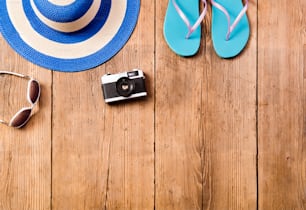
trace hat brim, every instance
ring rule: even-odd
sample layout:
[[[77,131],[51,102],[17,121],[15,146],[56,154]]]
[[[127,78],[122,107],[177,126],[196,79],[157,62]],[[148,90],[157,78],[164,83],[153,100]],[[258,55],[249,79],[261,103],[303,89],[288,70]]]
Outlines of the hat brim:
[[[115,55],[125,45],[132,33],[136,25],[140,7],[140,0],[122,0],[116,1],[113,5],[110,0],[103,0],[103,8],[100,9],[103,15],[87,27],[79,31],[69,34],[54,31],[50,36],[51,30],[43,24],[38,24],[38,18],[27,8],[30,3],[31,0],[17,0],[13,1],[5,0],[0,0],[2,7],[0,7],[0,29],[2,34],[5,39],[15,51],[28,60],[40,66],[53,70],[67,72],[74,72],[81,71],[93,68],[107,61]],[[15,5],[10,5],[10,2],[15,2]],[[16,7],[16,2],[19,2],[19,7]],[[18,13],[18,17],[13,16]],[[24,12],[26,7],[27,14]],[[108,14],[104,13],[108,10]]]

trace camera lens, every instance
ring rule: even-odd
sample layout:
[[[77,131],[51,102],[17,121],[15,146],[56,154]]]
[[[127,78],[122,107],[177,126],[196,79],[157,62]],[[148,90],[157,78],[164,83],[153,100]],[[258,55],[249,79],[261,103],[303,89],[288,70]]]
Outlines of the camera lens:
[[[127,97],[131,95],[133,92],[135,88],[135,84],[133,80],[130,80],[130,79],[126,77],[123,77],[119,79],[116,84],[118,94],[121,96]]]

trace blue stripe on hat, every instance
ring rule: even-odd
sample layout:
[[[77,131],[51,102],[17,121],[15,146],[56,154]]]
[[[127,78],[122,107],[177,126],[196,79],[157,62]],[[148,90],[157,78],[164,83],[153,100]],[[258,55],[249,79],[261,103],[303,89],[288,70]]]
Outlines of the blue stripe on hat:
[[[24,57],[31,62],[40,66],[53,70],[65,72],[76,72],[86,70],[97,66],[107,61],[111,58],[118,53],[118,52],[125,44],[128,40],[133,31],[135,26],[137,22],[140,6],[140,0],[127,0],[127,8],[126,12],[125,17],[119,30],[117,34],[113,38],[107,45],[97,52],[91,55],[85,57],[74,59],[63,59],[47,56],[35,50],[22,40],[15,28],[10,20],[7,10],[6,4],[6,0],[0,0],[0,5],[2,2],[3,7],[0,7],[0,30],[3,36],[12,47],[18,53]]]
[[[45,37],[51,40],[62,43],[75,43],[83,41],[91,37],[95,34],[102,28],[106,21],[110,11],[111,5],[111,0],[104,0],[96,16],[91,23],[84,28],[78,31],[69,33],[65,33],[57,31],[44,24],[36,15],[31,5],[30,0],[22,0],[24,10],[28,12],[26,14],[31,24],[35,31]]]
[[[66,6],[62,6],[56,5],[52,3],[47,0],[34,0],[34,2],[36,6],[43,15],[49,19],[58,22],[70,22],[78,19],[84,15],[88,10],[92,4],[94,0],[85,0],[81,1],[79,0],[75,1],[71,4]]]

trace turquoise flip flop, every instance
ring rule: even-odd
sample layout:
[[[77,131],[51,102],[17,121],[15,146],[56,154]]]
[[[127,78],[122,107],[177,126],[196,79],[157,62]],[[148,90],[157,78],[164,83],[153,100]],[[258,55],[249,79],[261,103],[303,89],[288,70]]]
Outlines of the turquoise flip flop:
[[[200,0],[204,3],[204,8],[200,16],[199,13],[199,0],[188,0],[190,1],[182,0],[169,0],[164,22],[164,36],[167,43],[172,50],[177,54],[181,56],[191,56],[195,54],[198,50],[200,45],[201,33],[201,29],[200,25],[206,14],[207,8],[206,0]]]
[[[230,58],[235,56],[239,54],[244,48],[248,41],[250,32],[248,19],[246,13],[248,6],[248,0],[247,0],[244,7],[241,0],[234,0],[230,1],[226,0],[211,0],[212,8],[212,39],[214,48],[219,57],[226,58]]]

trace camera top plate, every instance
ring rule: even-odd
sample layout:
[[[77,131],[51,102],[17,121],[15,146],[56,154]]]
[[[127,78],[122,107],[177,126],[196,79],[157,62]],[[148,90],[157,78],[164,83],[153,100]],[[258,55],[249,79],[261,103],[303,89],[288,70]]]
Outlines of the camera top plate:
[[[127,77],[131,79],[139,78],[143,78],[145,77],[143,71],[138,69],[133,69],[132,71],[124,72],[113,74],[106,74],[101,77],[101,81],[103,85],[104,84],[116,82],[121,78],[123,77]]]

